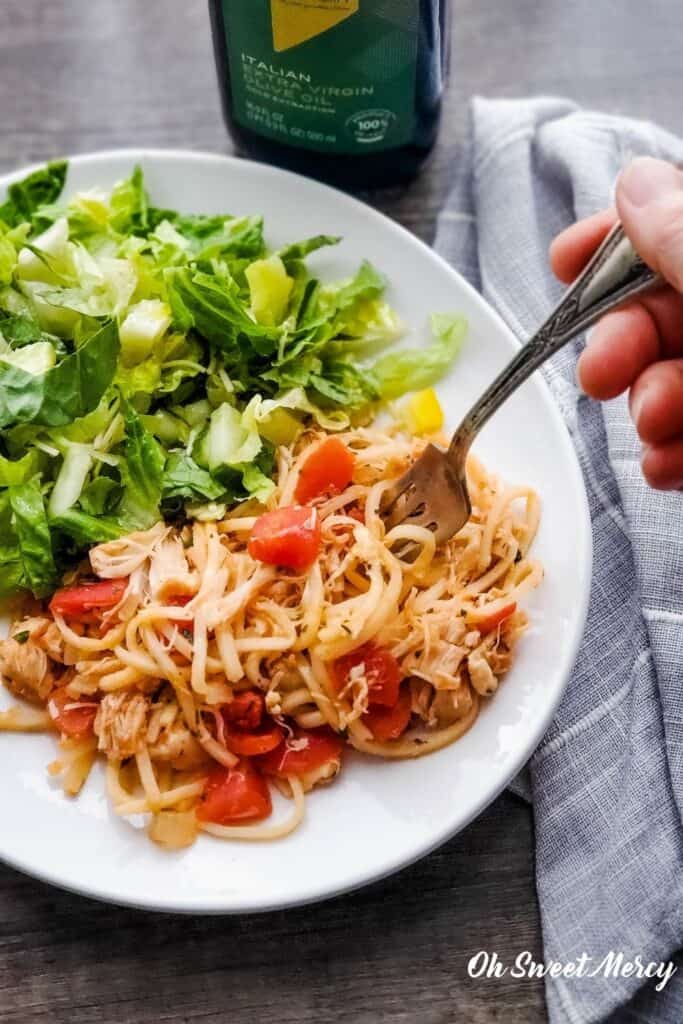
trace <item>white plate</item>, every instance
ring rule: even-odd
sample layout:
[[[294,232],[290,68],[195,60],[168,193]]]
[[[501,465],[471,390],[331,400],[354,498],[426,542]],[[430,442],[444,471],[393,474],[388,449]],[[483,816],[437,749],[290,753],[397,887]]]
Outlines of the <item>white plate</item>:
[[[112,813],[105,795],[101,768],[94,772],[78,800],[67,800],[49,779],[45,767],[55,756],[54,740],[47,736],[0,734],[0,857],[13,866],[59,886],[113,902],[161,910],[208,913],[256,911],[319,900],[376,880],[419,858],[459,831],[489,804],[518,771],[539,742],[563,693],[584,627],[590,585],[591,535],[583,482],[566,429],[539,375],[520,390],[488,425],[476,445],[477,454],[509,480],[530,483],[542,497],[542,524],[533,552],[545,564],[545,581],[529,603],[532,625],[520,645],[513,668],[470,732],[456,744],[422,760],[391,762],[351,756],[338,780],[308,797],[306,822],[290,838],[269,844],[227,843],[204,836],[186,852],[165,853]],[[450,427],[513,353],[517,342],[498,316],[456,272],[408,232],[356,200],[317,183],[265,166],[214,155],[146,150],[108,152],[71,160],[66,192],[99,185],[106,187],[128,174],[136,161],[142,164],[153,203],[192,212],[263,213],[268,243],[275,246],[321,232],[345,236],[341,246],[313,255],[310,265],[326,279],[348,275],[366,257],[390,277],[390,300],[413,329],[413,344],[427,337],[427,313],[456,309],[467,315],[471,330],[457,365],[438,389]],[[26,171],[0,178],[0,195]],[[10,703],[2,692],[0,707]]]

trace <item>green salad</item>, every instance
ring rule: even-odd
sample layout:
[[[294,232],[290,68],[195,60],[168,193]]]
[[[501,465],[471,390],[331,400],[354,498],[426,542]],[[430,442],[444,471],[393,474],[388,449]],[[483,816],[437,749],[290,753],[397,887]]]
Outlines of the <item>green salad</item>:
[[[191,215],[150,205],[140,168],[107,192],[95,188],[62,200],[68,164],[55,161],[10,187],[0,216],[0,595],[28,590],[38,597],[50,593],[87,547],[151,525],[160,518],[220,517],[227,507],[248,499],[266,502],[272,490],[276,446],[291,443],[310,420],[331,431],[372,416],[379,404],[432,384],[454,360],[466,331],[464,318],[446,313],[432,316],[433,342],[424,348],[384,351],[403,331],[398,317],[384,299],[385,278],[365,261],[352,278],[332,284],[318,280],[312,267],[315,251],[340,241],[328,234],[302,239],[273,252],[265,242],[261,216]]]

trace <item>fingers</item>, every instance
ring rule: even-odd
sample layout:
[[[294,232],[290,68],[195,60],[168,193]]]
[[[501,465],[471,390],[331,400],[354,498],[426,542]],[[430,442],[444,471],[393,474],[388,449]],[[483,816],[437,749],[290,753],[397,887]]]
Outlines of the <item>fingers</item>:
[[[579,360],[577,369],[579,382],[584,391],[593,398],[603,400],[615,397],[631,387],[641,372],[657,359],[670,359],[683,355],[683,296],[668,288],[643,297],[603,317],[590,333],[587,345]]]
[[[669,285],[646,295],[603,318],[594,328],[578,365],[578,379],[585,392],[597,399],[611,399],[629,389],[630,411],[643,444],[642,468],[649,485],[659,489],[683,489],[683,296],[683,171],[668,163],[641,157],[624,170],[617,184],[616,209],[605,210],[569,228],[554,240],[550,253],[551,265],[559,279],[568,283],[579,274],[614,223],[617,213],[631,242],[648,264],[661,273]]]
[[[661,490],[677,490],[683,488],[683,439],[679,439],[666,444],[648,447],[644,451],[642,459],[642,469],[647,482],[654,488]]]
[[[683,290],[683,172],[670,163],[647,157],[642,157],[633,161],[621,174],[617,184],[616,195],[617,209],[626,233],[641,256],[650,266],[657,270],[678,290]]]
[[[669,360],[651,365],[636,379],[629,396],[630,411],[641,440],[648,445],[657,445],[683,437],[683,360]]]
[[[632,386],[636,379],[658,356],[660,347],[658,330],[651,314],[641,304],[635,303],[602,318],[591,333],[589,342],[579,358],[577,372],[579,383],[584,392],[593,398],[603,400],[614,398]]]
[[[580,272],[603,240],[617,219],[616,211],[613,207],[597,213],[572,225],[560,233],[552,242],[550,248],[550,260],[552,269],[558,279],[567,284],[572,282]]]

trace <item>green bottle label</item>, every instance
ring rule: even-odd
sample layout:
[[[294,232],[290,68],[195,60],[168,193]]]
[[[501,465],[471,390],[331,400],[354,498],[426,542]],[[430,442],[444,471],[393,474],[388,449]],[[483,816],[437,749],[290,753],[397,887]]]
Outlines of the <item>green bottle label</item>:
[[[411,141],[414,132],[419,0],[222,0],[234,118],[239,124],[263,136],[302,148],[351,154],[392,149]]]

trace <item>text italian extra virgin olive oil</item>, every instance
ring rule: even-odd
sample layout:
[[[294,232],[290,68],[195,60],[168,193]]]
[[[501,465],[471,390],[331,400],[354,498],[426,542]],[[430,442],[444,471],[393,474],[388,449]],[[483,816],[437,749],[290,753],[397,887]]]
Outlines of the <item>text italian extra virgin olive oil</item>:
[[[239,149],[256,158],[351,188],[365,188],[396,183],[413,177],[435,142],[439,123],[448,37],[448,0],[210,0],[218,75],[226,121]]]

